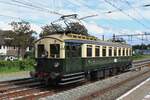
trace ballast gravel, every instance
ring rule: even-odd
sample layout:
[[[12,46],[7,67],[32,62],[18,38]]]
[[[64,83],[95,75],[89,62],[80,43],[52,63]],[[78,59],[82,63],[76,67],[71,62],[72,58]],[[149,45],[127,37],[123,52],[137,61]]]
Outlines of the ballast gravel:
[[[29,72],[30,71],[23,71],[21,72],[17,72],[5,74],[1,74],[0,72],[0,81],[4,81],[13,80],[25,78],[29,78],[30,77]]]
[[[115,84],[127,79],[130,77],[132,77],[138,75],[140,73],[146,72],[146,71],[150,70],[150,67],[143,67],[145,68],[141,68],[143,69],[139,71],[132,71],[121,74],[116,76],[110,77],[106,79],[97,81],[97,82],[92,83],[85,85],[80,86],[76,88],[69,90],[49,96],[39,99],[41,100],[76,100],[80,98],[81,97],[83,97],[93,93],[96,91],[98,91],[110,86],[115,85]],[[147,78],[150,77],[150,74],[146,75],[148,76],[138,78],[138,79],[131,81],[129,83],[122,85],[124,86],[119,87],[119,90],[118,88],[109,92],[110,93],[105,93],[102,95],[98,97],[94,97],[93,99],[98,100],[112,100],[116,99],[116,98],[124,93]]]

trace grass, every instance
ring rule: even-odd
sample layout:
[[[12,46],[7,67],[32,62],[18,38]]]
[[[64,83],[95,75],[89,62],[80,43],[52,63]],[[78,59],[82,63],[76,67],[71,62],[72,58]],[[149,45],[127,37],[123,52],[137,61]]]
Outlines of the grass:
[[[33,67],[29,68],[23,70],[17,67],[1,67],[0,70],[0,74],[9,73],[17,72],[26,71],[31,71],[35,69]]]
[[[24,71],[30,71],[34,70],[34,66],[33,68],[35,61],[33,60],[25,60],[21,61],[0,61],[0,74],[7,73],[19,72]]]
[[[150,59],[150,55],[135,55],[131,57],[134,59],[132,60],[141,60],[146,59]]]

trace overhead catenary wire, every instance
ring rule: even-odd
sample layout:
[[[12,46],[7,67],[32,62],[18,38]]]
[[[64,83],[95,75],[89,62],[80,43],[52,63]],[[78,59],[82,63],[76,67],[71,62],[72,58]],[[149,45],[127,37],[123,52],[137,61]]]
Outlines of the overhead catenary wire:
[[[12,2],[0,1],[0,3],[14,6],[19,7],[21,7],[29,9],[38,11],[45,12],[49,14],[56,14],[54,13],[49,13],[49,12],[42,9],[37,8],[32,6],[27,5],[23,5],[19,3]],[[41,22],[35,21],[30,20],[32,19],[26,19],[19,17],[18,17],[7,15],[0,14],[0,16],[12,18],[13,19],[23,20],[33,23],[44,24],[46,24]]]
[[[36,9],[38,11],[39,10],[39,11],[49,12],[47,11],[48,9],[45,9],[45,8],[43,9],[43,7],[41,7],[39,5],[38,6],[34,4],[27,4],[27,2],[24,3],[21,3],[21,1],[19,1],[18,3],[16,2],[18,6],[22,6],[30,9]],[[18,1],[18,0],[13,0],[13,1]],[[145,6],[149,6],[149,5],[145,5]],[[33,6],[34,5],[34,6]],[[41,9],[42,8],[42,9]],[[120,11],[120,10],[119,11]]]
[[[137,6],[137,9],[138,7],[141,7],[146,5]],[[103,14],[109,13],[109,12],[103,12]],[[120,33],[127,35],[126,33],[122,33],[121,31],[119,33]],[[141,38],[138,38],[138,37],[136,39],[141,40]],[[106,27],[103,27],[103,28],[106,28],[108,30],[108,27],[107,28]],[[144,40],[144,41],[147,41],[150,42],[150,41],[147,40]],[[85,5],[87,7],[89,8],[89,6]],[[118,11],[118,9],[113,11]],[[149,5],[148,5],[149,6]],[[121,10],[122,10],[122,9]],[[120,11],[120,10],[119,10]],[[101,12],[102,13],[102,12]],[[112,12],[111,12],[112,13]],[[102,27],[102,26],[101,26]],[[110,29],[110,28],[109,28]]]
[[[10,1],[14,2],[27,6],[35,8],[40,9],[44,11],[46,11],[52,14],[60,15],[64,15],[59,13],[58,12],[52,11],[50,11],[50,10],[36,5],[29,3],[23,2],[16,0],[12,0]]]
[[[136,9],[130,4],[131,3],[126,0],[121,0],[119,1],[123,1],[131,8],[136,12],[137,12],[138,15],[144,20],[148,22],[148,21],[144,16],[139,13],[141,12],[136,11]],[[143,39],[141,39],[137,37],[137,39],[139,39],[143,41],[147,41],[150,42],[149,40],[145,39],[141,38]],[[143,38],[144,33],[142,36]],[[144,4],[144,6],[145,6],[145,5]],[[133,35],[134,35],[134,34],[133,33]],[[132,38],[132,35],[131,36]]]
[[[32,10],[34,10],[46,13],[51,14],[60,15],[58,16],[62,15],[64,15],[54,11],[52,11],[48,9],[36,6],[35,4],[34,6],[31,4],[29,4],[18,1],[14,0],[16,1],[9,2],[5,1],[0,1],[0,3],[1,3],[14,6],[26,8]]]
[[[106,0],[104,0],[104,1],[113,7],[117,9],[125,15],[127,16],[138,23],[144,27],[144,28],[149,29],[149,27],[148,27],[144,24],[138,20],[127,13],[123,11],[122,10],[122,9],[117,7],[117,6]],[[150,42],[149,40],[145,40],[149,42]],[[139,39],[138,37],[137,39]],[[141,40],[141,39],[140,38],[140,40]],[[143,39],[142,38],[142,40],[143,40]]]
[[[30,19],[26,19],[19,17],[18,17],[7,15],[0,14],[0,16],[5,17],[12,18],[13,19],[17,19],[22,21],[26,21],[32,23],[37,23],[35,24],[39,23],[37,24],[42,24],[42,25],[47,23],[37,22],[39,21],[34,21]]]
[[[149,29],[150,29],[149,27],[148,27],[140,21],[135,18],[122,10],[122,9],[118,7],[112,3],[106,0],[104,0],[104,1],[113,7],[117,9],[125,15],[127,16],[131,19],[143,26],[144,28]]]
[[[131,7],[135,9],[138,8],[145,8],[150,7],[150,4],[143,4],[145,5],[133,6]],[[121,10],[116,9],[114,10],[113,10],[102,12],[108,14],[106,13],[110,14],[108,13],[114,13],[119,11]],[[122,11],[125,11],[131,9],[129,8],[126,8],[122,9]]]
[[[141,18],[147,22],[149,22],[144,16],[131,5],[129,1],[125,0],[121,0],[123,1],[131,8],[136,12],[137,12],[137,13]]]
[[[49,9],[50,8],[46,5],[42,3],[36,2],[32,2],[32,0],[26,0],[22,1],[24,2],[32,4],[34,3],[34,5],[39,6],[43,6],[41,7],[45,8]]]

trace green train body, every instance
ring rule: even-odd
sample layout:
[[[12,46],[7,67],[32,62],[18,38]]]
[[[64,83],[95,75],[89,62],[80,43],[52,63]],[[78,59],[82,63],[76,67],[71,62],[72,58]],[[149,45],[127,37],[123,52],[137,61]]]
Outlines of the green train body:
[[[118,73],[118,72],[122,72],[129,69],[131,67],[132,63],[132,58],[131,60],[132,52],[132,47],[129,45],[122,43],[118,43],[102,41],[95,39],[97,38],[87,36],[71,34],[67,35],[54,34],[56,35],[50,35],[42,38],[35,42],[35,57],[37,61],[37,66],[35,66],[35,72],[30,74],[32,75],[31,76],[45,80],[47,82],[62,85],[78,82],[82,81],[86,79],[97,79],[105,77],[109,75],[114,75]]]

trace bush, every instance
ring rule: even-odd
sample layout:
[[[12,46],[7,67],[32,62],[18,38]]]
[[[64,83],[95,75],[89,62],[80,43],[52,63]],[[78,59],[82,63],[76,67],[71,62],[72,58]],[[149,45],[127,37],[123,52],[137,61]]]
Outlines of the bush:
[[[25,71],[29,71],[35,69],[33,68],[34,66],[35,61],[30,59],[31,60],[27,59],[29,60],[15,61],[0,61],[0,72],[10,72]]]

